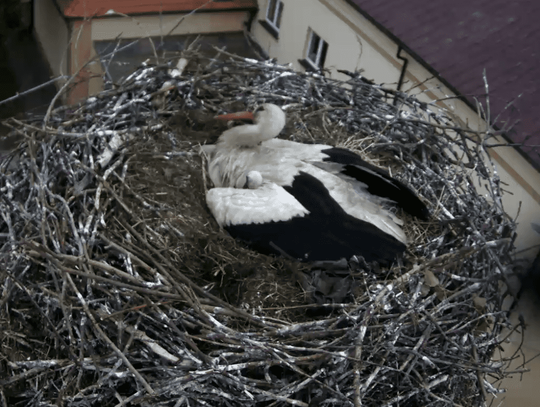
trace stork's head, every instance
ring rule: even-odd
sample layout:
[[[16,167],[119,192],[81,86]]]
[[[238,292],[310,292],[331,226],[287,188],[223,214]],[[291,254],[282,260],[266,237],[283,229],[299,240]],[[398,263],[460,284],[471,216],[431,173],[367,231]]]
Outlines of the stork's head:
[[[252,112],[241,112],[217,116],[216,118],[222,120],[252,120],[254,124],[250,124],[234,127],[224,132],[219,140],[223,142],[233,143],[244,146],[254,146],[264,141],[269,140],[277,136],[285,126],[286,116],[282,109],[276,105],[268,103],[261,105]]]
[[[277,105],[266,103],[256,108],[254,112],[254,123],[259,126],[262,134],[261,141],[272,139],[278,135],[285,126],[286,116],[282,109]]]

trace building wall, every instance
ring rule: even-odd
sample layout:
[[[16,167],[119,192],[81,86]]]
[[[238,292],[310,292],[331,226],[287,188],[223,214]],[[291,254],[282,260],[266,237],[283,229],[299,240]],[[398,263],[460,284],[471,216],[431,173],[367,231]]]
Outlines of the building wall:
[[[390,39],[356,10],[343,0],[283,0],[284,7],[278,41],[257,21],[264,19],[269,0],[260,0],[259,5],[260,9],[252,28],[252,33],[265,51],[280,63],[291,63],[296,70],[303,70],[298,60],[305,57],[307,51],[309,30],[313,30],[329,44],[325,65],[331,77],[338,79],[347,79],[347,77],[337,72],[337,68],[353,71],[362,70],[362,76],[395,89],[398,83],[403,61],[397,58],[398,45]],[[516,243],[518,250],[525,250],[540,243],[540,238],[531,227],[531,222],[540,222],[540,174],[516,151],[510,147],[500,147],[490,150],[497,171],[506,190],[510,192],[504,195],[503,202],[506,211],[513,219],[518,215],[518,237]],[[421,100],[432,104],[433,110],[442,109],[455,117],[458,121],[476,130],[486,129],[486,123],[466,104],[455,98],[453,93],[418,62],[402,51],[401,56],[405,56],[409,62],[402,90],[415,94]],[[521,254],[531,259],[538,250],[538,246]],[[490,143],[506,143],[500,138],[494,139]]]
[[[122,40],[154,37],[222,33],[235,33],[242,32],[249,17],[249,13],[244,11],[207,13],[193,14],[178,14],[133,16],[117,16],[87,20],[74,20],[71,24],[72,39],[71,44],[70,60],[71,74],[77,73],[80,68],[78,85],[70,92],[69,102],[74,103],[89,95],[97,94],[103,87],[103,71],[95,47],[95,41]]]
[[[253,24],[252,32],[264,50],[272,57],[276,57],[279,63],[292,63],[294,68],[299,70],[303,69],[298,60],[305,57],[309,40],[310,28],[329,44],[328,52],[326,57],[325,68],[329,69],[331,77],[339,79],[348,79],[345,75],[338,73],[336,69],[343,69],[353,71],[362,69],[364,77],[376,79],[380,83],[397,84],[402,63],[392,63],[392,57],[397,51],[397,46],[386,36],[376,29],[362,16],[344,2],[329,0],[285,0],[278,41],[257,21],[264,20],[269,0],[261,0],[259,4],[260,10]]]
[[[170,14],[159,16],[118,17],[98,19],[92,21],[92,40],[94,41],[114,39],[121,35],[122,39],[131,38],[140,38],[152,36],[171,35],[177,35],[243,31],[244,27],[244,22],[248,21],[249,15],[247,12],[220,12],[218,13],[202,13],[189,15],[183,14]]]
[[[54,0],[36,0],[34,3],[34,26],[36,35],[54,76],[66,75],[68,72],[68,52],[69,32],[67,23],[60,14],[54,4]]]

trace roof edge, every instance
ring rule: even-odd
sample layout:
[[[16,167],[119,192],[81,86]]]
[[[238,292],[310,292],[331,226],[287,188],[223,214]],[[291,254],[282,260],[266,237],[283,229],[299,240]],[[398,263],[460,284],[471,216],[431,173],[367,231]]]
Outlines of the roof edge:
[[[412,57],[446,86],[458,97],[466,103],[476,112],[476,107],[467,98],[445,79],[440,74],[437,70],[436,70],[405,43],[384,26],[358,5],[351,0],[343,0],[356,10],[392,40]]]
[[[62,15],[65,19],[69,21],[75,21],[87,19],[104,19],[117,18],[123,16],[119,14],[102,15],[82,16],[67,16],[63,14]],[[218,13],[246,12],[250,13],[258,9],[257,8],[247,7],[243,7],[245,8],[214,10],[216,9],[208,10],[201,10],[196,12],[196,14],[203,14]],[[161,15],[188,14],[192,11],[162,11],[161,13],[157,12],[153,12],[131,13],[126,15],[131,17],[152,16]]]
[[[212,2],[207,8],[208,2],[196,8],[183,6],[176,8],[170,6],[163,10],[161,4],[149,4],[144,11],[139,11],[131,12],[123,8],[119,8],[115,10],[118,14],[107,14],[108,11],[115,9],[113,1],[110,7],[101,7],[97,6],[87,14],[86,9],[83,13],[73,7],[78,6],[71,0],[54,0],[63,16],[68,19],[73,20],[89,18],[108,18],[120,14],[134,16],[164,14],[182,14],[195,12],[198,13],[221,12],[231,12],[236,11],[241,12],[246,11],[250,12],[258,9],[256,1],[251,5],[242,4],[234,3],[232,4],[228,3]]]

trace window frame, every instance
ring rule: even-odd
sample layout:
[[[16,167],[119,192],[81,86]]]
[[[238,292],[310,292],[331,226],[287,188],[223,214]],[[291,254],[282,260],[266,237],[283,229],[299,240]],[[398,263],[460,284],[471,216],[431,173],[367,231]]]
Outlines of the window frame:
[[[260,23],[274,38],[279,39],[279,35],[281,24],[281,19],[283,15],[284,5],[283,0],[269,0],[267,4],[264,20],[259,20]],[[269,14],[270,14],[271,6],[273,3],[275,4],[274,9],[274,15],[272,20]]]
[[[282,0],[269,0],[266,12],[265,18],[268,24],[269,24],[278,32],[279,32],[281,23],[281,18],[283,11],[284,5]],[[274,18],[272,21],[269,17],[270,7],[273,1],[275,1],[276,2],[274,12]]]
[[[321,36],[314,31],[315,30],[310,29],[309,34],[309,39],[308,44],[305,55],[305,59],[301,61],[305,63],[302,64],[306,69],[311,68],[311,70],[324,70],[324,65],[328,51],[329,45]],[[313,41],[317,39],[318,38],[319,42],[317,46],[316,55],[316,59],[315,61],[311,59],[310,55],[312,47]]]

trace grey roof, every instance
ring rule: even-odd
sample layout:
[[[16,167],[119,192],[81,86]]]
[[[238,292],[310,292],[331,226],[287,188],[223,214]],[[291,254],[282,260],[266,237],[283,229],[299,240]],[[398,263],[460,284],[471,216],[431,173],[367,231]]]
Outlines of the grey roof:
[[[486,70],[492,118],[500,115],[495,125],[501,128],[513,125],[505,134],[513,142],[526,144],[520,148],[536,168],[540,170],[540,101],[538,95],[540,81],[540,2],[535,0],[449,0],[347,0],[363,14],[377,24],[398,42],[403,43],[415,56],[455,90],[466,97],[470,103],[475,104],[474,97],[484,102],[485,89],[482,73]]]

